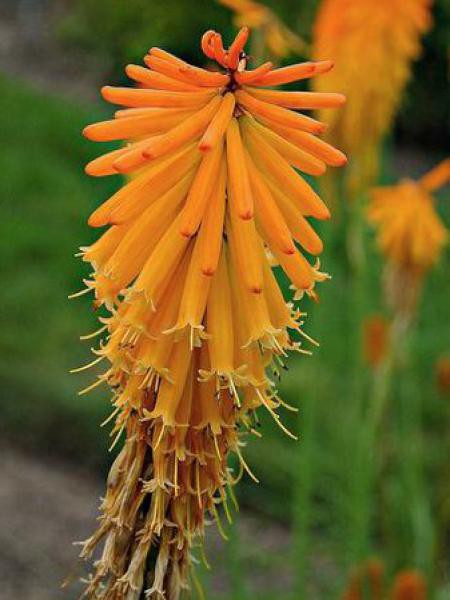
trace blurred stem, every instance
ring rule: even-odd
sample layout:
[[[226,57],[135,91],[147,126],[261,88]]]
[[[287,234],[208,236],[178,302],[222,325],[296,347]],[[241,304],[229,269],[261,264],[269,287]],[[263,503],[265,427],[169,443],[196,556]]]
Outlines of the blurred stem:
[[[350,469],[349,476],[348,538],[348,558],[351,565],[360,562],[369,555],[370,524],[370,499],[372,475],[369,458],[371,446],[366,434],[366,422],[364,418],[365,395],[366,389],[365,379],[366,371],[361,355],[362,341],[362,324],[364,316],[364,308],[367,304],[367,287],[365,279],[365,264],[363,248],[363,239],[362,216],[359,200],[353,199],[351,205],[347,206],[348,214],[347,246],[350,271],[350,278],[348,312],[349,333],[347,342],[348,356],[352,358],[350,365],[351,382],[349,388],[350,398],[349,409],[349,440],[348,457]]]
[[[237,517],[228,529],[227,527],[227,532],[228,540],[225,545],[231,592],[231,597],[236,600],[247,600],[248,596],[244,575],[245,571],[242,560],[241,545],[241,539]]]
[[[348,212],[348,220],[346,242],[348,262],[351,270],[355,279],[366,268],[366,258],[364,244],[364,220],[363,216],[364,205],[360,196],[351,197],[349,193],[347,210]]]
[[[314,463],[313,448],[315,413],[315,401],[310,395],[305,394],[299,413],[298,430],[301,434],[297,449],[296,472],[293,500],[293,546],[292,551],[295,570],[294,598],[308,598],[308,575],[312,546],[311,533],[312,507],[312,489],[313,477],[312,468]]]

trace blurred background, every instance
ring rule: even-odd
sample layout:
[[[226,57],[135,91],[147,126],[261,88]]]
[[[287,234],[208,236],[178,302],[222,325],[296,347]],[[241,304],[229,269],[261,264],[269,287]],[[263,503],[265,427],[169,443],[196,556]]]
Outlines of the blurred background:
[[[87,268],[73,255],[96,236],[85,224],[90,211],[121,185],[118,177],[89,180],[82,167],[102,151],[80,136],[85,124],[110,117],[112,109],[101,103],[97,89],[105,83],[125,83],[124,64],[140,61],[150,46],[161,46],[191,62],[203,63],[198,41],[206,29],[217,29],[230,42],[237,27],[246,22],[253,30],[251,55],[256,64],[269,58],[280,65],[315,58],[331,58],[338,64],[329,91],[344,91],[349,97],[346,120],[372,132],[367,148],[343,126],[330,126],[330,140],[350,154],[347,174],[324,177],[321,190],[335,217],[320,227],[326,247],[321,265],[333,278],[321,286],[319,303],[307,302],[307,332],[321,343],[312,357],[291,358],[280,385],[282,398],[301,409],[285,421],[300,437],[295,443],[263,417],[263,436],[246,447],[247,460],[262,483],[243,480],[237,492],[241,510],[225,544],[210,527],[209,570],[198,568],[208,597],[225,600],[270,599],[287,600],[450,599],[450,377],[449,260],[442,242],[433,254],[431,231],[414,232],[423,215],[404,223],[400,249],[415,235],[426,237],[417,263],[377,243],[390,236],[374,213],[373,186],[397,186],[403,177],[417,180],[450,155],[450,0],[369,3],[362,0],[266,0],[262,3],[244,0],[4,0],[0,4],[0,130],[4,141],[0,157],[0,238],[2,242],[0,321],[0,562],[1,598],[31,600],[78,597],[77,579],[82,573],[72,541],[86,538],[93,528],[98,500],[111,457],[107,427],[99,428],[110,409],[108,394],[76,395],[92,378],[68,375],[69,369],[87,361],[89,348],[77,338],[95,328],[95,317],[87,299],[68,301],[66,296],[79,289]],[[424,200],[440,223],[450,223],[450,192],[444,164]],[[340,61],[339,21],[355,8],[369,5],[367,21],[352,19],[342,28],[352,62],[345,71]],[[401,222],[405,198],[392,189],[392,218]],[[375,114],[380,104],[378,90],[386,102],[384,123],[373,133]],[[389,29],[377,38],[378,11],[389,16]],[[58,588],[67,575],[74,583],[63,591]],[[410,587],[415,595],[399,596],[402,585]],[[420,6],[420,14],[412,24],[405,21]],[[389,76],[401,72],[400,83]]]

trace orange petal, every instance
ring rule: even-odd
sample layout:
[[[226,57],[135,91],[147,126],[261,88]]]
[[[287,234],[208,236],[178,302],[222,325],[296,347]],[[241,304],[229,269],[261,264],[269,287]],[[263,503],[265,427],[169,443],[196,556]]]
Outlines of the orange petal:
[[[202,109],[192,115],[174,128],[168,131],[165,135],[151,141],[144,149],[143,155],[148,158],[155,158],[176,150],[185,143],[201,135],[213,117],[222,101],[221,96],[214,96],[214,98]]]
[[[178,108],[195,109],[207,103],[216,91],[184,92],[165,91],[146,89],[139,89],[133,88],[104,86],[102,89],[102,94],[105,100],[112,103],[134,108],[147,107],[174,108]]]
[[[89,175],[98,177],[99,176],[103,176],[117,174],[118,172],[113,165],[116,160],[129,152],[131,148],[138,146],[142,149],[148,142],[146,141],[130,146],[123,147],[103,155],[89,162],[85,168],[85,172]]]
[[[225,67],[227,59],[227,54],[224,49],[221,34],[215,33],[212,39],[212,43],[214,50],[214,57],[217,62],[221,65]]]
[[[260,294],[263,288],[262,266],[261,265],[262,257],[257,233],[256,232],[254,219],[244,220],[240,218],[237,211],[236,200],[233,191],[229,185],[228,190],[228,216],[226,229],[233,256],[241,277],[247,289],[253,293]]]
[[[235,79],[239,84],[244,85],[248,85],[256,81],[262,76],[268,73],[273,68],[273,63],[269,61],[269,62],[264,63],[255,69],[253,70],[246,70],[242,72],[236,72]]]
[[[175,126],[191,114],[191,111],[181,111],[173,109],[168,109],[160,111],[133,117],[116,119],[93,124],[86,127],[83,131],[83,135],[88,139],[92,141],[109,141],[134,138],[143,135],[161,133]]]
[[[315,256],[320,254],[323,250],[323,244],[320,238],[306,219],[302,215],[299,209],[295,207],[288,197],[284,194],[279,185],[275,184],[269,180],[265,180],[280,211],[289,227],[291,233],[294,238],[306,251]]]
[[[300,209],[304,215],[313,216],[319,219],[328,219],[330,216],[329,210],[320,198],[309,185],[305,182],[303,178],[292,169],[287,161],[275,150],[261,138],[256,138],[251,127],[247,124],[245,120],[242,120],[244,135],[246,146],[259,169],[269,178],[274,180],[297,202]]]
[[[300,80],[324,73],[328,72],[335,64],[331,61],[321,61],[319,62],[307,62],[276,69],[264,75],[253,83],[254,85],[263,87],[280,85]]]
[[[250,88],[246,91],[255,97],[265,102],[272,103],[287,108],[302,109],[336,108],[343,105],[346,101],[344,94],[334,93],[304,92],[293,92],[273,90],[262,90]]]
[[[137,82],[150,88],[171,91],[178,91],[183,92],[194,91],[202,91],[201,87],[179,81],[157,72],[148,69],[139,65],[129,64],[125,70],[128,77]]]
[[[322,133],[326,127],[324,124],[304,115],[259,100],[243,90],[236,91],[236,101],[254,115],[263,117],[269,120],[284,126],[296,128],[313,133]]]
[[[169,159],[162,159],[156,164],[141,174],[119,190],[98,208],[93,212],[88,221],[88,224],[93,227],[100,227],[109,223],[113,212],[115,213],[114,217],[114,222],[118,223],[124,220],[129,216],[130,208],[136,210],[136,208],[142,210],[143,194],[148,196],[148,188],[153,184],[152,189],[158,189],[158,185],[162,185],[160,181],[169,186],[172,185],[177,179],[183,176],[172,168],[183,166],[188,170],[194,166],[196,158],[199,154],[194,145],[190,147],[182,150],[177,154]]]
[[[228,174],[230,188],[233,195],[235,208],[237,213],[241,219],[251,219],[253,215],[253,199],[249,181],[240,130],[237,119],[233,117],[228,126],[226,136],[226,143]]]
[[[289,228],[285,221],[283,216],[274,200],[272,195],[268,187],[259,173],[249,155],[247,154],[246,158],[251,184],[255,199],[255,208],[257,224],[262,230],[263,236],[269,243],[271,247],[276,246],[282,252],[288,254],[292,254],[296,251]]]
[[[301,149],[310,153],[314,156],[322,160],[328,165],[337,167],[345,165],[347,161],[346,155],[323,140],[305,132],[281,126],[281,125],[261,119],[262,123],[267,125],[282,137]]]
[[[235,103],[235,99],[233,94],[227,93],[223,98],[219,108],[200,141],[199,145],[199,149],[203,151],[209,150],[213,147],[223,138],[234,111]]]
[[[236,36],[229,48],[228,55],[228,67],[233,70],[237,69],[241,54],[248,39],[249,33],[248,27],[242,27]]]
[[[326,169],[326,165],[320,160],[298,148],[269,128],[264,126],[256,120],[247,118],[248,125],[254,128],[256,136],[261,136],[278,152],[292,165],[304,172],[313,175],[322,175]]]
[[[211,72],[200,70],[200,74],[192,67],[180,67],[173,63],[153,55],[148,55],[144,58],[144,62],[152,69],[160,73],[177,80],[202,87],[220,87],[229,83],[229,77],[218,73],[215,74]],[[208,75],[216,75],[220,77],[209,77]],[[202,76],[202,71],[207,74],[206,76]]]
[[[227,246],[224,244],[221,252],[217,271],[212,280],[207,306],[207,332],[211,337],[208,341],[208,348],[209,352],[211,369],[219,373],[228,373],[232,371],[234,367],[234,335],[231,292],[227,261]]]
[[[180,232],[182,236],[187,237],[194,235],[203,219],[208,199],[219,174],[220,170],[221,159],[223,151],[223,144],[221,143],[214,148],[211,152],[204,155],[194,181],[188,195],[181,217]]]
[[[201,270],[204,275],[212,276],[216,270],[222,245],[223,237],[224,214],[225,210],[226,182],[227,175],[225,159],[223,155],[220,174],[217,185],[214,186],[208,204],[204,218],[201,224],[198,238],[198,242],[201,247]]]
[[[201,41],[201,47],[204,54],[210,59],[214,59],[214,49],[211,43],[214,36],[216,32],[213,30],[207,30],[203,35]]]
[[[288,255],[280,252],[276,249],[272,249],[277,260],[285,273],[295,287],[300,290],[309,289],[313,283],[314,280],[312,268],[303,255],[298,250],[294,254]]]

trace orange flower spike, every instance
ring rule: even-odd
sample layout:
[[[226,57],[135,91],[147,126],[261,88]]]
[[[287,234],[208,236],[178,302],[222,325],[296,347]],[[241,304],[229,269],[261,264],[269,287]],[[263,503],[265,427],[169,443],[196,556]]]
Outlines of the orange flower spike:
[[[229,48],[228,55],[228,67],[233,70],[237,70],[241,54],[248,39],[249,35],[249,30],[247,27],[243,27],[238,33]]]
[[[342,154],[313,137],[323,125],[289,109],[292,105],[337,104],[335,96],[282,95],[263,90],[264,102],[253,89],[273,73],[271,63],[247,72],[244,45],[249,32],[243,28],[227,52],[218,33],[209,30],[202,39],[202,50],[225,69],[219,72],[197,68],[156,47],[144,58],[147,68],[129,64],[127,74],[141,85],[140,89],[104,88],[105,97],[126,107],[116,111],[114,120],[86,127],[86,137],[98,140],[124,140],[125,146],[89,163],[87,171],[96,176],[137,171],[136,177],[94,211],[88,222],[93,226],[111,225],[98,242],[82,250],[82,259],[91,263],[94,271],[86,284],[95,294],[95,306],[105,305],[111,314],[101,322],[107,327],[98,351],[110,364],[100,381],[107,380],[112,387],[116,436],[126,429],[126,443],[112,469],[102,508],[100,527],[84,544],[83,556],[90,557],[100,541],[109,552],[96,562],[85,595],[111,600],[128,592],[177,598],[188,587],[192,545],[203,535],[204,523],[220,500],[226,506],[228,484],[235,483],[227,467],[230,452],[237,452],[243,470],[249,471],[240,451],[239,425],[250,426],[251,412],[264,405],[282,428],[268,367],[277,356],[295,348],[288,329],[299,329],[298,312],[285,300],[274,275],[268,245],[290,279],[296,301],[305,293],[314,296],[314,284],[327,278],[298,251],[293,238],[312,254],[321,252],[322,243],[303,215],[327,218],[326,206],[293,167],[314,175],[322,173],[326,164],[342,163]],[[127,523],[127,536],[122,537],[122,524]],[[292,78],[292,71],[277,76]]]
[[[252,218],[254,210],[253,201],[253,197],[250,185],[242,140],[237,118],[232,118],[228,126],[226,136],[226,143],[228,174],[230,187],[236,212],[241,219],[247,220]]]
[[[199,149],[202,151],[208,151],[218,143],[223,137],[225,133],[233,114],[235,106],[235,99],[233,93],[228,93],[223,96],[220,106],[201,139],[199,143]]]
[[[423,273],[437,262],[448,239],[448,232],[435,209],[433,197],[427,188],[428,186],[435,190],[437,186],[446,182],[448,176],[449,164],[446,160],[418,181],[406,179],[395,185],[372,188],[371,193],[371,201],[368,208],[368,220],[377,228],[377,241],[380,248],[389,261],[409,272]]]

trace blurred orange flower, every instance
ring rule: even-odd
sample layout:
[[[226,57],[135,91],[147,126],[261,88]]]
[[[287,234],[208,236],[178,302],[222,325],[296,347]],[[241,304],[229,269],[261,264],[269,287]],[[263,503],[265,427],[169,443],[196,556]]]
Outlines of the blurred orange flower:
[[[193,66],[161,49],[153,47],[144,59],[146,66],[128,65],[126,72],[141,88],[103,87],[102,94],[107,101],[121,106],[114,119],[88,126],[83,133],[93,141],[125,140],[128,144],[89,162],[85,171],[94,177],[135,172],[136,176],[93,212],[88,221],[92,227],[109,227],[93,245],[82,249],[82,258],[94,267],[86,288],[95,292],[95,304],[110,310],[99,331],[87,337],[103,336],[92,362],[74,372],[105,360],[109,367],[85,392],[105,382],[113,389],[114,444],[124,432],[126,441],[111,469],[98,529],[84,544],[82,556],[90,558],[101,541],[105,544],[88,585],[87,596],[109,600],[147,596],[175,600],[188,585],[193,545],[202,545],[206,518],[213,517],[221,530],[218,506],[222,506],[229,519],[230,489],[245,471],[254,478],[242,455],[243,435],[255,434],[256,409],[266,409],[281,429],[293,437],[281,423],[278,411],[283,404],[270,377],[290,351],[307,352],[295,336],[311,339],[302,331],[304,313],[284,298],[271,267],[276,261],[291,281],[297,300],[304,294],[314,295],[314,284],[327,278],[303,254],[320,255],[323,245],[307,218],[326,219],[331,215],[326,205],[298,171],[320,176],[328,165],[344,165],[346,156],[314,135],[323,131],[323,124],[295,110],[324,106],[339,107],[345,100],[341,94],[269,90],[265,87],[301,80],[328,71],[329,61],[273,69],[271,62],[248,71],[245,49],[249,30],[243,27],[229,48],[224,48],[220,34],[210,30],[202,37],[202,50],[223,69],[210,71]],[[231,451],[239,458],[239,472],[233,475],[227,461]]]
[[[342,147],[352,158],[353,169],[349,171],[355,186],[373,181],[377,171],[377,146],[388,130],[400,102],[403,91],[410,75],[411,62],[420,55],[420,37],[431,25],[431,0],[322,0],[314,28],[312,57],[316,60],[326,56],[332,56],[336,62],[336,68],[326,76],[314,83],[314,90],[321,91],[328,87],[346,93],[348,101],[345,109],[338,114],[328,115],[324,110],[319,112],[320,118],[328,121],[330,126],[326,136],[330,141]]]
[[[307,45],[299,36],[285,25],[273,11],[266,6],[258,2],[251,0],[217,0],[223,5],[234,11],[234,23],[239,27],[246,25],[261,34],[263,43],[268,50],[270,55],[275,58],[282,58],[288,56],[293,53],[300,54],[305,54],[307,50]]]
[[[368,219],[377,229],[377,239],[379,247],[388,260],[406,269],[417,272],[422,272],[428,269],[438,261],[443,247],[447,240],[447,230],[435,210],[434,201],[431,193],[450,180],[450,159],[446,159],[418,181],[403,180],[398,185],[374,188],[371,193],[371,201],[368,211]]]
[[[383,600],[388,597],[391,600],[427,600],[427,595],[426,584],[424,578],[418,571],[412,570],[407,570],[399,572],[396,576],[389,592],[386,594],[384,582],[384,567],[381,561],[374,559],[370,559],[354,570],[350,578],[346,589],[341,597],[341,600]]]
[[[413,570],[400,572],[396,577],[390,595],[390,600],[426,600],[427,596],[426,584],[424,578],[419,572]]]
[[[350,577],[347,587],[340,600],[365,600],[365,598],[372,600],[382,600],[383,596],[384,578],[384,567],[381,561],[375,558],[368,560],[356,569]]]
[[[436,362],[435,369],[437,386],[441,393],[446,394],[450,394],[450,356],[441,356]]]
[[[377,367],[383,360],[388,352],[389,340],[389,322],[381,315],[373,315],[363,320],[363,332],[364,354],[365,361],[372,367]]]

